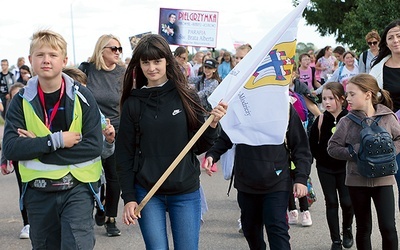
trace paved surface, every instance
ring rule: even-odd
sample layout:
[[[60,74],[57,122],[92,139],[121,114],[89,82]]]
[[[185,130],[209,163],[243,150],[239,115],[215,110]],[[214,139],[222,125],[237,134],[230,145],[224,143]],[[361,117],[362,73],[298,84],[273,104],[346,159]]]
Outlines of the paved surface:
[[[208,212],[204,217],[205,222],[202,226],[200,234],[200,245],[199,249],[205,250],[212,249],[224,250],[239,249],[248,249],[247,243],[244,237],[238,233],[237,226],[237,220],[239,216],[239,209],[236,200],[236,190],[233,189],[229,197],[226,194],[229,182],[224,180],[220,170],[212,178],[202,172],[201,179],[206,195],[209,208]],[[0,176],[0,249],[5,250],[31,249],[30,240],[22,240],[18,238],[22,225],[22,221],[18,207],[18,190],[15,175],[15,173],[5,176]],[[318,200],[310,209],[313,222],[312,227],[302,227],[298,225],[291,226],[290,230],[292,249],[297,250],[329,250],[331,242],[325,216],[325,210],[323,197],[319,182],[316,173],[315,168],[313,168],[312,177]],[[106,236],[104,227],[96,227],[96,244],[95,249],[101,250],[104,249],[110,250],[125,249],[145,249],[140,230],[138,226],[126,226],[121,223],[120,215],[117,219],[118,226],[122,232],[122,236],[110,238]],[[381,249],[381,244],[380,235],[376,221],[376,217],[374,217],[373,234],[373,249]],[[399,215],[397,212],[396,217],[397,225],[400,222]],[[121,201],[119,212],[120,214],[123,209]],[[356,249],[354,245],[351,249]]]

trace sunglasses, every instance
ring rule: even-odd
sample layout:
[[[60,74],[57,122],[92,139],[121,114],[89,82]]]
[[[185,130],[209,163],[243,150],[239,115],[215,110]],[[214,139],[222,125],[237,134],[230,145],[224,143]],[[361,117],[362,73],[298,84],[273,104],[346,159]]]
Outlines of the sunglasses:
[[[115,52],[113,53],[117,52],[117,49],[121,54],[122,52],[123,47],[122,49],[122,47],[112,46],[108,47],[103,47],[106,48],[110,48],[112,52]]]
[[[372,42],[367,42],[367,43],[369,46],[374,45],[374,46],[378,44],[378,42],[376,41]]]

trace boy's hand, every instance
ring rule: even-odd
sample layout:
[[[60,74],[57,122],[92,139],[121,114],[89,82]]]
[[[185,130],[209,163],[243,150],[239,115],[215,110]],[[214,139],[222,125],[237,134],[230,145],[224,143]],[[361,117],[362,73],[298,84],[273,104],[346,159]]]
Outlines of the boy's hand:
[[[82,140],[82,136],[80,133],[76,132],[64,131],[63,133],[62,131],[64,146],[64,148],[70,148],[77,144]]]
[[[301,198],[307,195],[308,191],[308,190],[307,186],[300,183],[295,183],[293,187],[293,193],[295,197],[300,198]]]
[[[23,137],[36,138],[36,136],[33,132],[18,128],[17,131],[20,137]]]
[[[115,139],[115,130],[113,126],[114,125],[111,125],[110,121],[107,117],[106,120],[107,124],[105,128],[102,132],[105,137],[106,141],[109,143],[113,143]]]

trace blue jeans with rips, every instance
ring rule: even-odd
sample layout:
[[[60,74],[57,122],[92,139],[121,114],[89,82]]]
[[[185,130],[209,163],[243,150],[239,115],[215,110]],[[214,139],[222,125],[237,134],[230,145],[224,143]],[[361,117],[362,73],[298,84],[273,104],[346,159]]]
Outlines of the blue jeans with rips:
[[[198,249],[201,214],[201,206],[200,191],[196,190],[195,192],[178,195],[154,195],[148,202],[141,212],[141,218],[138,220],[143,238],[144,238],[146,249],[151,250],[162,250],[169,249],[169,246],[167,232],[167,211],[168,213],[170,222],[174,248],[175,250],[190,249]],[[141,185],[136,185],[136,195],[139,203],[141,202],[148,192]]]

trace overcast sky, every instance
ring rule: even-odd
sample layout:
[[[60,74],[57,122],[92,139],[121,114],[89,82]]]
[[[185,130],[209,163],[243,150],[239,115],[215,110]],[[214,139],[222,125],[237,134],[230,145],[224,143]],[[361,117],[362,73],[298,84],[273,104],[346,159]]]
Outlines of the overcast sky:
[[[0,59],[9,59],[10,65],[16,64],[17,58],[23,56],[28,60],[30,38],[36,30],[46,28],[51,29],[63,35],[68,44],[69,63],[79,63],[86,60],[92,54],[97,39],[103,34],[113,34],[120,38],[124,51],[123,58],[130,56],[131,52],[129,41],[130,36],[146,32],[158,33],[159,13],[160,8],[169,8],[212,11],[219,12],[218,35],[216,49],[223,48],[233,51],[233,41],[241,41],[249,43],[254,46],[281,20],[285,17],[287,13],[294,9],[290,0],[248,0],[239,2],[223,0],[60,0],[49,1],[45,0],[28,0],[10,1],[2,1],[0,20]],[[319,48],[329,45],[336,46],[334,37],[320,37],[314,26],[306,26],[303,18],[299,23],[298,42],[312,42]]]

